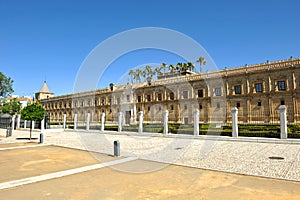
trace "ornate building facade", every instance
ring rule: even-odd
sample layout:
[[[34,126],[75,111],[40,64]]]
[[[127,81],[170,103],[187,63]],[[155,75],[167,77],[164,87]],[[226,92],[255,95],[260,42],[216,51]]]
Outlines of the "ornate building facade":
[[[118,86],[112,84],[107,88],[73,94],[44,98],[38,98],[50,116],[51,121],[61,121],[65,113],[69,122],[73,121],[75,113],[77,113],[79,121],[84,122],[88,113],[90,113],[91,121],[99,124],[101,113],[105,113],[106,123],[116,123],[118,113],[122,111],[124,118],[124,124],[132,124],[137,122],[138,118],[138,112],[143,111],[145,122],[161,122],[163,110],[169,110],[169,122],[188,124],[193,122],[193,112],[196,108],[200,110],[200,122],[207,123],[215,122],[224,123],[231,121],[231,109],[236,106],[238,109],[239,122],[248,123],[256,122],[261,123],[267,123],[278,122],[279,118],[279,113],[278,109],[280,105],[286,105],[287,109],[287,117],[289,123],[296,123],[300,121],[299,111],[300,93],[300,58],[265,63],[204,73],[188,73],[173,75],[169,73],[159,75],[157,80],[153,80],[149,83],[145,82]]]

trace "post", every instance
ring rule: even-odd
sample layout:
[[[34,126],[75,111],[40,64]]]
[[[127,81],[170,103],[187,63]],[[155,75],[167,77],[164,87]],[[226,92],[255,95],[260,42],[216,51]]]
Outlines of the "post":
[[[199,134],[199,109],[195,109],[194,112],[194,136],[198,136]]]
[[[43,133],[40,133],[40,139],[39,143],[42,144],[44,140],[44,136]]]
[[[168,114],[169,114],[168,110],[165,110],[163,113],[163,118],[164,122],[163,123],[164,127],[163,130],[163,134],[168,134]]]
[[[238,110],[235,106],[233,109],[232,107],[232,137],[238,137]]]
[[[15,120],[16,116],[14,114],[12,117],[12,124],[11,129],[14,130],[15,128]]]
[[[24,129],[28,128],[27,127],[27,120],[24,120]]]
[[[122,122],[123,118],[122,120],[123,116],[122,118],[123,113],[121,112],[119,112],[118,117],[118,132],[121,132],[122,130]]]
[[[114,140],[114,156],[119,157],[120,155],[120,143],[117,139],[115,142]]]
[[[20,128],[20,124],[21,116],[19,113],[17,116],[17,124],[16,128],[19,129]]]
[[[286,111],[286,107],[285,105],[281,105],[279,108],[280,112],[280,131],[281,129],[280,138],[283,139],[287,139],[287,120]]]
[[[41,130],[44,130],[45,118],[43,118],[41,122]]]
[[[66,129],[66,114],[64,114],[63,117],[63,129]]]
[[[77,115],[78,117],[77,112],[74,116],[74,130],[78,129],[77,128]]]
[[[86,130],[88,131],[90,128],[90,113],[87,113],[86,124]]]
[[[143,111],[140,111],[138,114],[139,119],[139,123],[138,132],[141,133],[143,132]]]
[[[101,130],[103,133],[105,126],[105,113],[101,113]]]
[[[36,129],[35,128],[35,121],[32,121],[32,130]]]

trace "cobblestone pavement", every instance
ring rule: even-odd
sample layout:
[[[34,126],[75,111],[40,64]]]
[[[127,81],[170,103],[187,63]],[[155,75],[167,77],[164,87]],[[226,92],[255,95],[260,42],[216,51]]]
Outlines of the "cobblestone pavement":
[[[128,133],[104,132],[106,133],[96,132],[79,131],[75,132],[58,130],[48,130],[44,132],[46,144],[52,144],[109,154],[113,154],[113,141],[119,140],[121,145],[121,155],[126,156],[137,156],[138,158],[161,162],[195,167],[235,173],[268,177],[292,180],[300,181],[300,144],[289,144],[267,143],[239,141],[226,141],[215,139],[194,139],[191,137],[163,137],[157,134],[148,135],[146,134],[141,135]],[[14,131],[13,136],[8,138],[0,137],[0,143],[17,142],[24,142],[24,138],[29,137],[29,131]],[[32,137],[38,138],[40,132],[34,132]],[[153,168],[148,171],[155,171],[159,169]],[[0,135],[4,133],[4,130],[0,130]]]

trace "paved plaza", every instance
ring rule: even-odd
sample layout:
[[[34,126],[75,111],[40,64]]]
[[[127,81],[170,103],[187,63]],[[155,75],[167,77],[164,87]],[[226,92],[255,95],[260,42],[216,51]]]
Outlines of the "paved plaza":
[[[254,142],[217,140],[212,138],[202,139],[184,136],[178,137],[165,137],[155,134],[142,134],[90,131],[80,131],[46,130],[44,134],[44,143],[39,145],[38,140],[27,141],[29,131],[14,131],[13,136],[6,138],[0,137],[0,169],[1,173],[0,182],[0,193],[1,199],[39,199],[43,198],[54,199],[181,199],[254,199],[258,198],[269,199],[300,199],[300,170],[300,145],[289,142],[282,144],[272,140],[268,142]],[[113,157],[113,143],[117,139],[121,145],[121,157]],[[33,138],[39,138],[39,132],[33,132]],[[5,130],[1,130],[2,136]]]

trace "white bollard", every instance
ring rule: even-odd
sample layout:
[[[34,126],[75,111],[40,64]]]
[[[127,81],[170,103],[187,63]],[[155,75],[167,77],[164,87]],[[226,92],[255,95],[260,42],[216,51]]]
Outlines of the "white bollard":
[[[78,117],[77,116],[79,115],[75,114],[74,117],[74,130],[78,129],[77,128],[77,121]]]
[[[20,124],[21,116],[19,113],[17,116],[17,123],[16,128],[19,129],[20,128]]]
[[[45,121],[44,117],[41,122],[41,130],[44,130],[44,125]]]
[[[232,107],[232,137],[238,137],[238,110],[235,106],[233,109]]]
[[[103,133],[105,126],[105,113],[101,113],[101,130]]]
[[[27,120],[24,120],[24,129],[28,128],[27,127]]]
[[[138,133],[142,133],[143,131],[143,111],[140,111],[138,114],[139,118],[139,122]]]
[[[285,105],[281,105],[279,108],[280,112],[280,138],[283,139],[287,139],[287,120],[286,111],[286,107]]]
[[[88,131],[90,128],[90,113],[87,113],[86,124],[86,130]]]
[[[36,129],[35,128],[35,121],[32,121],[31,127],[32,125],[32,130]]]
[[[164,127],[163,130],[163,134],[168,134],[168,117],[169,113],[168,110],[165,110],[163,113],[163,118],[164,122],[163,123]]]
[[[118,132],[121,132],[122,130],[122,123],[123,119],[122,114],[123,116],[122,112],[119,112],[118,115]]]
[[[64,114],[63,117],[63,129],[66,129],[66,114]]]
[[[198,136],[199,134],[199,109],[195,109],[194,112],[194,136]]]

